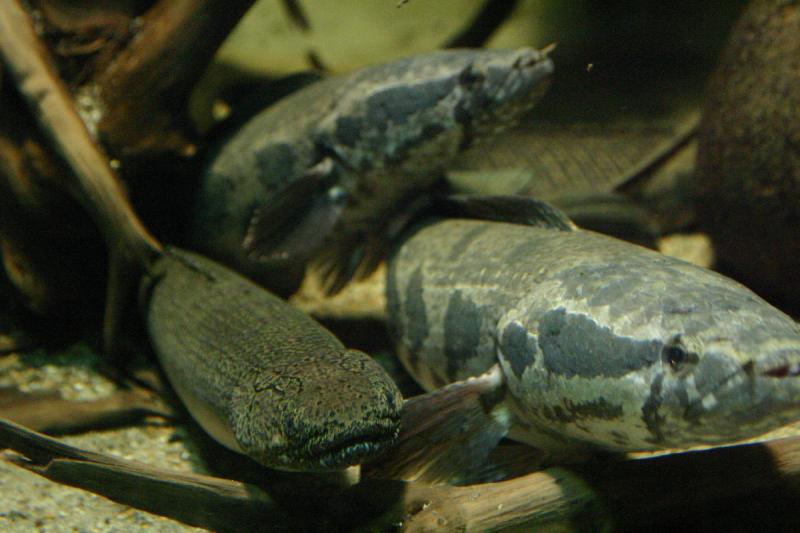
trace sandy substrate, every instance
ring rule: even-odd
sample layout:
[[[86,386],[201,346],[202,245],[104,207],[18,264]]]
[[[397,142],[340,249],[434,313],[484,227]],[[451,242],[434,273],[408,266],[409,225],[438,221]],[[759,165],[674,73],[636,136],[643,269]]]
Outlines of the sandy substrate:
[[[166,518],[130,508],[89,492],[56,483],[5,461],[0,462],[0,532],[126,532],[147,530],[168,532],[203,531]],[[169,442],[174,429],[170,428],[137,427],[132,428],[84,434],[63,439],[69,444],[91,450],[106,452],[177,470],[187,470],[192,468],[188,453],[181,442]]]
[[[202,530],[122,505],[92,493],[53,482],[6,461],[0,461],[0,531],[7,532],[125,532],[146,530],[170,532]],[[96,400],[114,392],[114,385],[97,372],[98,357],[82,343],[60,352],[50,353],[39,351],[23,355],[0,356],[0,387],[14,386],[26,392],[59,391],[62,397],[76,401]],[[187,447],[180,428],[168,427],[147,424],[142,426],[87,433],[62,438],[66,443],[81,448],[113,455],[179,471],[203,472],[202,466]]]

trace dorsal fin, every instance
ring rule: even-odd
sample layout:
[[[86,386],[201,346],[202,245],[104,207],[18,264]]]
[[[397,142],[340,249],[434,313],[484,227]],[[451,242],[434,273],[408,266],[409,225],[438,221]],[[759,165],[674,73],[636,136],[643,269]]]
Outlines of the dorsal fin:
[[[472,218],[476,219],[517,224],[554,229],[564,231],[572,231],[577,229],[576,225],[562,212],[548,203],[527,197],[515,196],[451,195],[436,197],[435,207],[436,213],[449,217]]]

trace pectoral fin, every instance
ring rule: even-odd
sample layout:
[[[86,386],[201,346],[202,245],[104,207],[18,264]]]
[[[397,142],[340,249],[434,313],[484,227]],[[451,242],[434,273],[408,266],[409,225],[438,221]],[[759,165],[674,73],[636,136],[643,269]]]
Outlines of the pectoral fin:
[[[277,261],[307,261],[324,243],[340,216],[347,199],[347,193],[340,184],[338,166],[332,159],[325,158],[302,176],[294,180],[254,214],[243,243],[244,248],[253,259],[266,262]]]
[[[325,250],[313,263],[313,267],[316,271],[322,287],[327,296],[332,296],[339,292],[354,278],[362,277],[367,270],[373,271],[380,259],[380,255],[375,253],[368,237],[362,239],[357,235],[353,235],[348,238],[337,241]]]
[[[438,390],[406,400],[401,413],[401,433],[394,445],[378,459],[362,466],[362,470],[367,476],[411,480],[419,480],[431,483],[460,481],[471,477],[475,469],[480,469],[493,449],[509,430],[512,421],[502,401],[505,393],[505,385],[499,366],[495,366],[488,372],[480,376],[452,384]]]
[[[453,218],[471,218],[499,222],[503,222],[555,229],[565,231],[573,231],[577,227],[563,212],[547,203],[536,199],[518,196],[449,195],[436,197],[436,212],[445,216]]]

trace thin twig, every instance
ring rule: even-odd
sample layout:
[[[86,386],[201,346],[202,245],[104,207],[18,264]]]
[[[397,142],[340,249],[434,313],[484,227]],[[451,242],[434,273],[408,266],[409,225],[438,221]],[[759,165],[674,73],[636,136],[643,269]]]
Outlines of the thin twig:
[[[289,18],[301,31],[306,32],[311,29],[310,22],[298,0],[283,0],[282,4]]]
[[[0,416],[29,428],[53,435],[77,433],[91,429],[100,429],[136,423],[149,416],[170,417],[174,416],[163,403],[156,399],[153,394],[139,388],[121,389],[107,397],[90,401],[72,401],[64,399],[56,392],[24,392],[14,389],[0,389]]]
[[[796,505],[800,499],[800,437],[634,460],[595,462],[581,467],[553,468],[501,482],[458,487],[369,478],[329,499],[321,496],[325,512],[304,519],[320,528],[348,530],[358,527],[374,530],[392,526],[408,531],[456,530],[481,531],[513,527],[557,527],[559,531],[598,530],[610,526],[630,530],[669,524],[675,530],[697,523],[699,514],[747,512],[747,504],[755,505],[760,513],[781,513],[774,505]],[[277,519],[281,525],[284,514],[260,488],[244,483],[193,474],[179,474],[98,453],[78,449],[0,419],[0,446],[10,447],[28,459],[15,462],[55,481],[90,490],[120,502],[207,528],[211,519],[217,529],[230,530],[241,526],[241,520]]]

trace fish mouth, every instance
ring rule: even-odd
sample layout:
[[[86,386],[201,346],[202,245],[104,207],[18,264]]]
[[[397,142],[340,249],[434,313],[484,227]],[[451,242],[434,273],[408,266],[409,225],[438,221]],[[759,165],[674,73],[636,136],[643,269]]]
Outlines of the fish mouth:
[[[791,378],[800,376],[800,348],[798,348],[797,343],[785,343],[777,340],[778,345],[769,356],[757,361],[750,361],[742,365],[744,370],[752,376],[757,377],[777,379],[786,378]]]
[[[316,462],[321,467],[327,470],[332,469],[340,469],[359,464],[370,458],[371,458],[382,452],[394,442],[395,438],[391,437],[385,437],[369,440],[353,438],[338,445],[327,449],[319,455]]]
[[[549,88],[554,67],[553,61],[544,52],[531,49],[522,51],[514,60],[508,74],[496,90],[498,94],[505,95],[506,103],[496,110],[497,118],[508,120],[510,126],[517,122],[520,114],[533,106]]]
[[[309,449],[307,453],[311,464],[324,471],[343,469],[363,462],[367,459],[371,458],[382,452],[394,443],[399,433],[399,425],[394,421],[391,425],[377,425],[369,428],[347,433],[332,441],[328,441],[321,445],[317,445],[314,449]]]
[[[515,77],[522,75],[528,76],[534,83],[542,80],[554,72],[554,66],[553,62],[544,51],[530,50],[525,53],[521,53],[514,61],[512,65],[512,74],[506,82],[512,81]]]
[[[545,53],[533,51],[533,53],[521,55],[515,59],[512,66],[517,70],[525,70],[531,67],[535,67],[541,64],[549,63],[552,64],[552,62]]]

